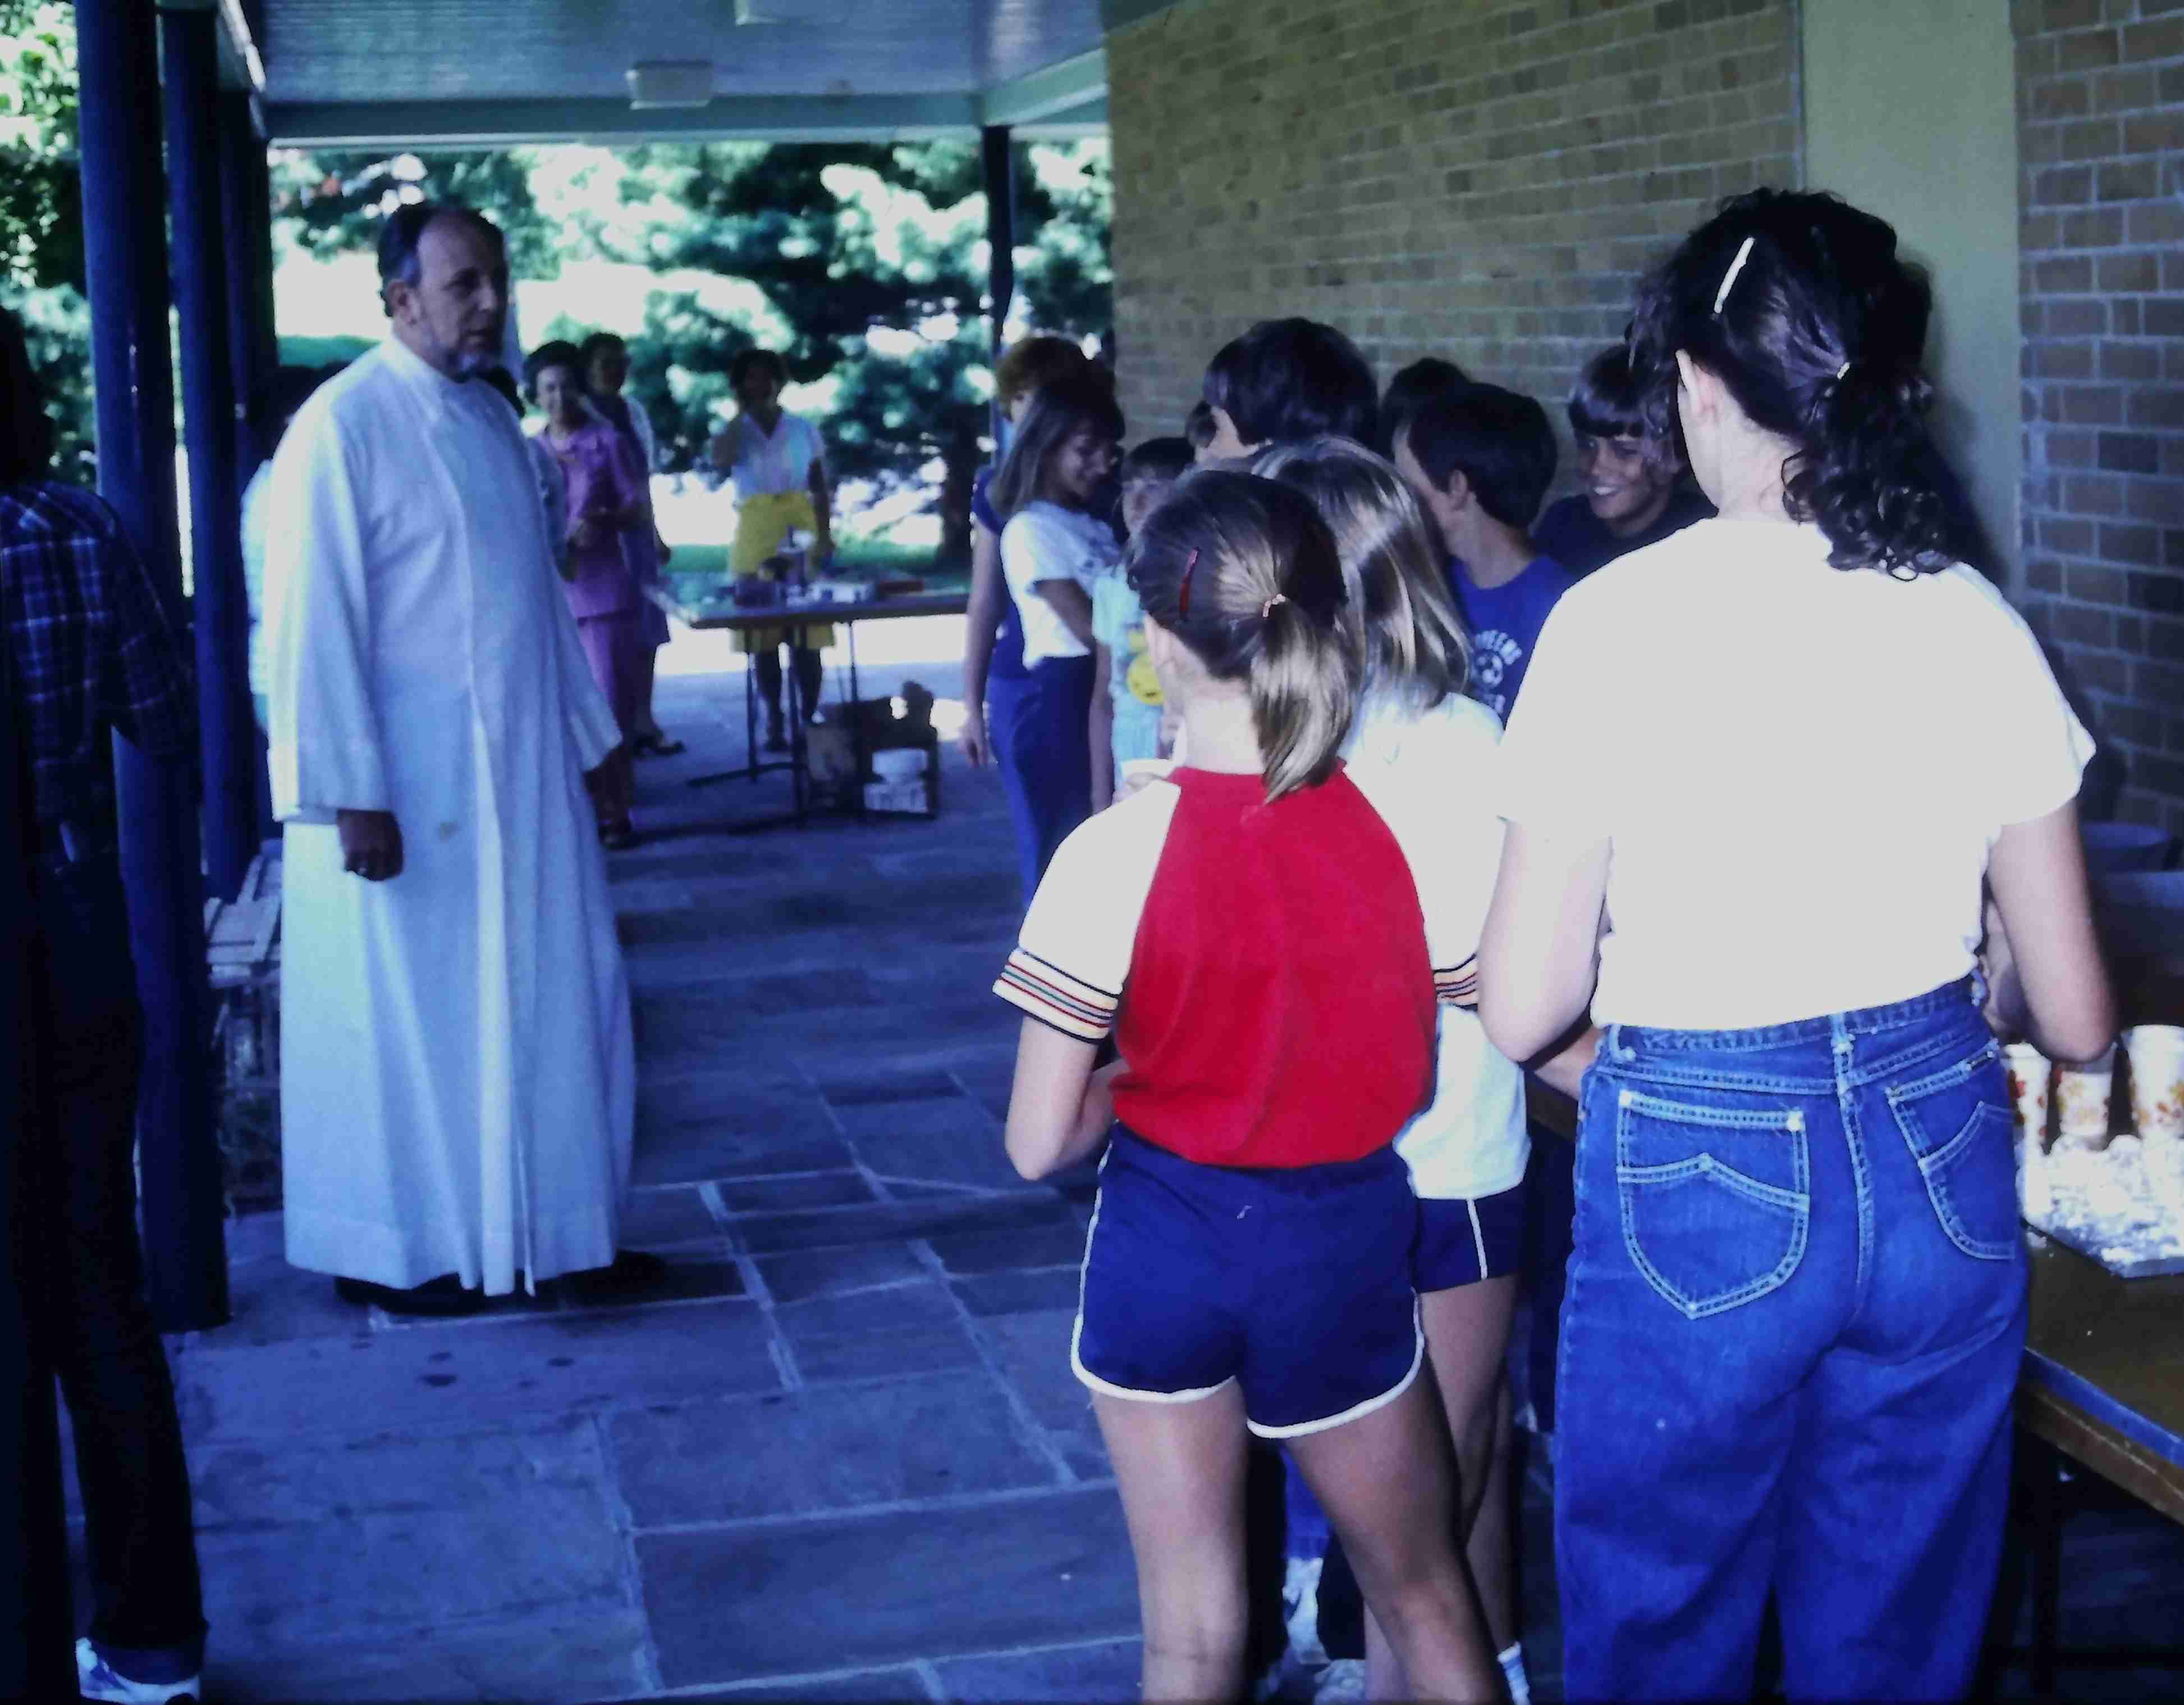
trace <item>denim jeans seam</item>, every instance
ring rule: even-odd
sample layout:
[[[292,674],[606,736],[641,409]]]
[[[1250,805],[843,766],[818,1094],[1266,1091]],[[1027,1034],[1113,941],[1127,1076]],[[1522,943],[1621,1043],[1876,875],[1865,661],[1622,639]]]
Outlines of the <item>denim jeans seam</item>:
[[[1900,1052],[1854,1067],[1851,1077],[1856,1087],[1864,1088],[1876,1083],[1895,1083],[1903,1072],[1917,1067],[1935,1058],[1948,1058],[1964,1064],[1968,1069],[1975,1069],[1986,1060],[1998,1057],[2000,1043],[1986,1031],[1983,1023],[1978,1027],[1985,1043],[1975,1054],[1966,1057],[1961,1051],[1966,1038],[1945,1033]]]
[[[1847,1158],[1852,1175],[1856,1206],[1856,1251],[1851,1316],[1854,1317],[1864,1306],[1873,1268],[1875,1212],[1871,1168],[1858,1111],[1858,1088],[1855,1063],[1857,1031],[1838,1015],[1833,1025],[1832,1053],[1836,1070],[1834,1088]]]
[[[1828,1094],[1833,1088],[1832,1079],[1762,1076],[1747,1073],[1665,1068],[1647,1065],[1627,1065],[1618,1067],[1617,1076],[1631,1083],[1696,1089],[1728,1089],[1759,1095],[1810,1096]]]

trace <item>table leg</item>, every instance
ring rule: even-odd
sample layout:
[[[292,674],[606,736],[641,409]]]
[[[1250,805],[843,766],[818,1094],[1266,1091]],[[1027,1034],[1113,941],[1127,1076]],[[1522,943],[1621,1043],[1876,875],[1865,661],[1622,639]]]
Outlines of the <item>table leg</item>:
[[[855,649],[854,621],[844,621],[842,625],[848,656],[852,749],[855,794],[855,815],[861,822],[867,815],[863,774],[866,761],[862,713],[858,708],[861,701]]]
[[[747,776],[755,784],[760,775],[757,729],[755,666],[757,653],[746,654],[744,682],[744,698],[746,727]]]
[[[784,671],[787,679],[785,690],[790,727],[790,761],[794,816],[800,822],[807,814],[807,746],[805,725],[808,710],[803,700],[800,671],[795,666],[796,639],[802,638],[801,630],[788,630],[789,666]]]

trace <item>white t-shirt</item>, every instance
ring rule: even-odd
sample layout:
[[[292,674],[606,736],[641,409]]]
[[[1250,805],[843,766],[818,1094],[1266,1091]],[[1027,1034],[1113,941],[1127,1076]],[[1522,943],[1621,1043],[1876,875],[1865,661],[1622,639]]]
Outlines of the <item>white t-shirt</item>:
[[[816,427],[803,418],[783,410],[770,435],[761,430],[751,415],[739,415],[719,430],[730,443],[731,472],[738,502],[757,497],[807,492],[811,466],[823,460],[823,447]]]
[[[1502,814],[1535,833],[1612,842],[1600,977],[1591,1010],[1596,1021],[1707,1030],[1771,1024],[1904,1000],[1966,975],[1981,933],[1982,880],[1991,844],[2003,827],[2044,816],[2075,796],[2093,743],[2065,703],[2026,624],[1979,575],[1961,566],[1910,580],[1829,566],[1827,540],[1816,527],[1713,518],[1617,560],[1567,592],[1548,620],[1500,752]]]
[[[1074,580],[1090,596],[1099,577],[1119,561],[1121,552],[1112,527],[1105,519],[1039,499],[1024,506],[1006,522],[1000,541],[1002,570],[1022,624],[1027,666],[1050,658],[1086,656],[1089,651],[1034,587],[1041,581]]]
[[[1412,870],[1424,913],[1440,1004],[1435,1097],[1406,1127],[1396,1142],[1419,1196],[1472,1199],[1514,1189],[1522,1183],[1529,1151],[1522,1071],[1490,1043],[1476,1014],[1476,960],[1479,940],[1497,873],[1504,833],[1492,794],[1501,725],[1490,709],[1458,694],[1420,714],[1391,695],[1368,692],[1344,749],[1349,776],[1393,832]]]

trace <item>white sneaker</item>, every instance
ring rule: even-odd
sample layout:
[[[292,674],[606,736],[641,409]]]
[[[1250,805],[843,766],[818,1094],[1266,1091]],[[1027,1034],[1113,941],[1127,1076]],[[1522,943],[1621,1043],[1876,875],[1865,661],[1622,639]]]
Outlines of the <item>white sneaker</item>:
[[[1284,1617],[1291,1654],[1302,1667],[1315,1669],[1329,1661],[1319,1634],[1318,1596],[1325,1559],[1292,1557],[1287,1559],[1283,1597]]]
[[[199,1676],[176,1682],[148,1683],[134,1682],[117,1674],[98,1652],[87,1636],[76,1641],[75,1651],[80,1695],[85,1701],[116,1702],[116,1705],[178,1705],[181,1701],[194,1705],[199,1697]]]

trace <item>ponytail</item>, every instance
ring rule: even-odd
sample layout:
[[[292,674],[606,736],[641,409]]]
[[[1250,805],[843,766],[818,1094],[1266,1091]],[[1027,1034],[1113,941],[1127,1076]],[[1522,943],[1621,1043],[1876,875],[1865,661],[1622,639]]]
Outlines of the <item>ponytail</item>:
[[[1249,690],[1253,717],[1265,763],[1263,774],[1268,801],[1328,779],[1348,734],[1362,682],[1355,649],[1343,637],[1333,606],[1317,616],[1295,598],[1278,593],[1258,620],[1260,633],[1250,666]]]
[[[1185,476],[1134,536],[1126,563],[1129,578],[1150,617],[1192,651],[1215,678],[1245,683],[1262,754],[1267,801],[1324,781],[1334,772],[1362,683],[1363,659],[1342,620],[1346,593],[1334,538],[1306,499],[1285,485],[1239,471],[1202,468]]]
[[[1925,274],[1898,256],[1897,231],[1885,221],[1827,194],[1760,190],[1729,200],[1641,285],[1629,342],[1632,374],[1653,429],[1672,438],[1678,350],[1719,378],[1752,421],[1797,447],[1783,468],[1785,509],[1791,519],[1816,525],[1830,541],[1830,562],[1841,568],[1875,567],[1902,577],[1937,570],[1948,563],[1947,510],[1936,485],[1924,419],[1934,390],[1919,366],[1933,303]]]

